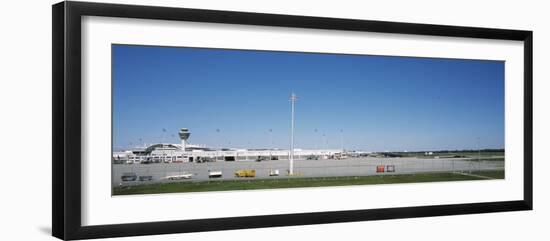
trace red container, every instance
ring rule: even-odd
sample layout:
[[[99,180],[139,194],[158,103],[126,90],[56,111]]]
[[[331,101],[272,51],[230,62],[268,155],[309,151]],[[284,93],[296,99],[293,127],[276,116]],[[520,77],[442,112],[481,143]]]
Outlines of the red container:
[[[378,165],[376,169],[376,172],[379,173],[383,173],[385,170],[385,166],[383,165]]]

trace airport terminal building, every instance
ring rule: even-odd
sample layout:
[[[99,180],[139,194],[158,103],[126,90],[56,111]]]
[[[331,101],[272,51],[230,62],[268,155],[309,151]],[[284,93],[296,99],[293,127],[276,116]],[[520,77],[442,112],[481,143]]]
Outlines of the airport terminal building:
[[[290,156],[290,150],[274,149],[243,149],[223,148],[217,149],[201,146],[188,144],[187,140],[190,134],[186,128],[182,128],[179,133],[182,144],[159,143],[151,145],[144,148],[136,148],[129,150],[118,152],[113,152],[112,162],[116,164],[120,164],[125,163],[129,164],[134,163],[172,163],[195,162],[226,161],[252,161],[275,160],[288,160]],[[343,158],[343,151],[339,149],[294,149],[294,159],[316,159]]]
[[[197,162],[220,161],[251,161],[274,160],[289,160],[290,150],[270,149],[223,149],[219,150],[207,149],[200,147],[196,149],[192,149],[183,151],[180,145],[176,144],[155,144],[143,149],[137,149],[113,153],[113,162],[118,163],[162,163]],[[341,155],[342,151],[337,149],[312,150],[294,149],[294,155],[295,159],[321,158],[320,159],[336,158]]]

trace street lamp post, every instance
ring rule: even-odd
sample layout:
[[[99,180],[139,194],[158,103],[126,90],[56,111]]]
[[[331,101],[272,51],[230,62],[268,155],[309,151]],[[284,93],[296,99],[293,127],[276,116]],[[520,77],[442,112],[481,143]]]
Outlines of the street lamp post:
[[[273,145],[272,130],[272,129],[267,130],[269,131],[269,146],[268,144],[269,148],[269,160],[272,160],[272,155]]]
[[[318,138],[317,134],[318,130],[316,127],[314,130],[315,135],[314,133],[314,143],[315,149],[318,149],[318,145],[317,141],[318,142],[317,138]]]
[[[477,137],[478,154],[478,163],[480,160],[481,154],[480,143],[480,139],[481,138]]]
[[[272,133],[272,129],[269,129],[269,149],[273,149],[273,140]]]
[[[328,147],[328,138],[327,140],[326,136],[324,132],[322,135],[323,139],[322,137],[323,144],[323,148],[326,150]]]
[[[216,142],[219,147],[220,151],[223,147],[223,146],[224,145],[219,143],[223,143],[222,140],[220,133],[220,129],[218,128],[216,128],[216,132],[217,140]]]
[[[164,147],[164,145],[163,145],[166,132],[166,129],[164,128],[162,128],[162,132],[163,132],[161,140],[161,147]]]
[[[341,137],[341,147],[342,153],[344,150],[344,140],[343,133],[343,129],[340,129]]]
[[[480,137],[477,137],[478,153],[478,168],[479,170],[477,171],[481,170],[481,161],[480,163],[481,155],[480,141]]]

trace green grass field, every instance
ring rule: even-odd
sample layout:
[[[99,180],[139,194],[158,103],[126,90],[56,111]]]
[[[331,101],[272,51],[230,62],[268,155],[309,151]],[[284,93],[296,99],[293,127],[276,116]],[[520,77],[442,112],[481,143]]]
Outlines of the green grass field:
[[[472,172],[472,174],[474,174],[486,177],[492,179],[503,179],[505,178],[505,174],[504,170],[500,170],[502,171],[484,171]]]
[[[500,171],[488,171],[472,172],[475,176],[464,175],[456,173],[431,173],[415,174],[363,176],[347,177],[289,178],[236,180],[216,181],[186,182],[155,184],[133,186],[115,187],[112,195],[152,194],[165,193],[220,191],[239,190],[273,189],[280,188],[314,187],[337,186],[362,185],[405,183],[434,182],[449,181],[481,180],[492,179],[504,179],[504,170]],[[487,178],[477,177],[482,176]]]

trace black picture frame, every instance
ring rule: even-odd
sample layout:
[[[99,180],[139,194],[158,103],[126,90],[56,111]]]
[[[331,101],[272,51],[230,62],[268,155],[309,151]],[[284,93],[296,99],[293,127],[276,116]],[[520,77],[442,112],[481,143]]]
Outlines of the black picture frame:
[[[52,41],[53,116],[52,197],[52,235],[61,239],[81,239],[160,234],[284,226],[421,217],[526,210],[533,209],[532,168],[532,118],[533,114],[532,89],[532,67],[533,35],[532,31],[451,26],[314,17],[176,8],[81,2],[61,2],[52,6],[52,22],[53,26]],[[373,209],[275,215],[271,215],[156,222],[140,222],[125,224],[90,226],[82,226],[81,221],[81,88],[81,20],[82,16],[93,16],[221,23],[268,26],[389,33],[523,41],[524,45],[524,191],[523,199],[498,202],[470,203],[413,207]]]

